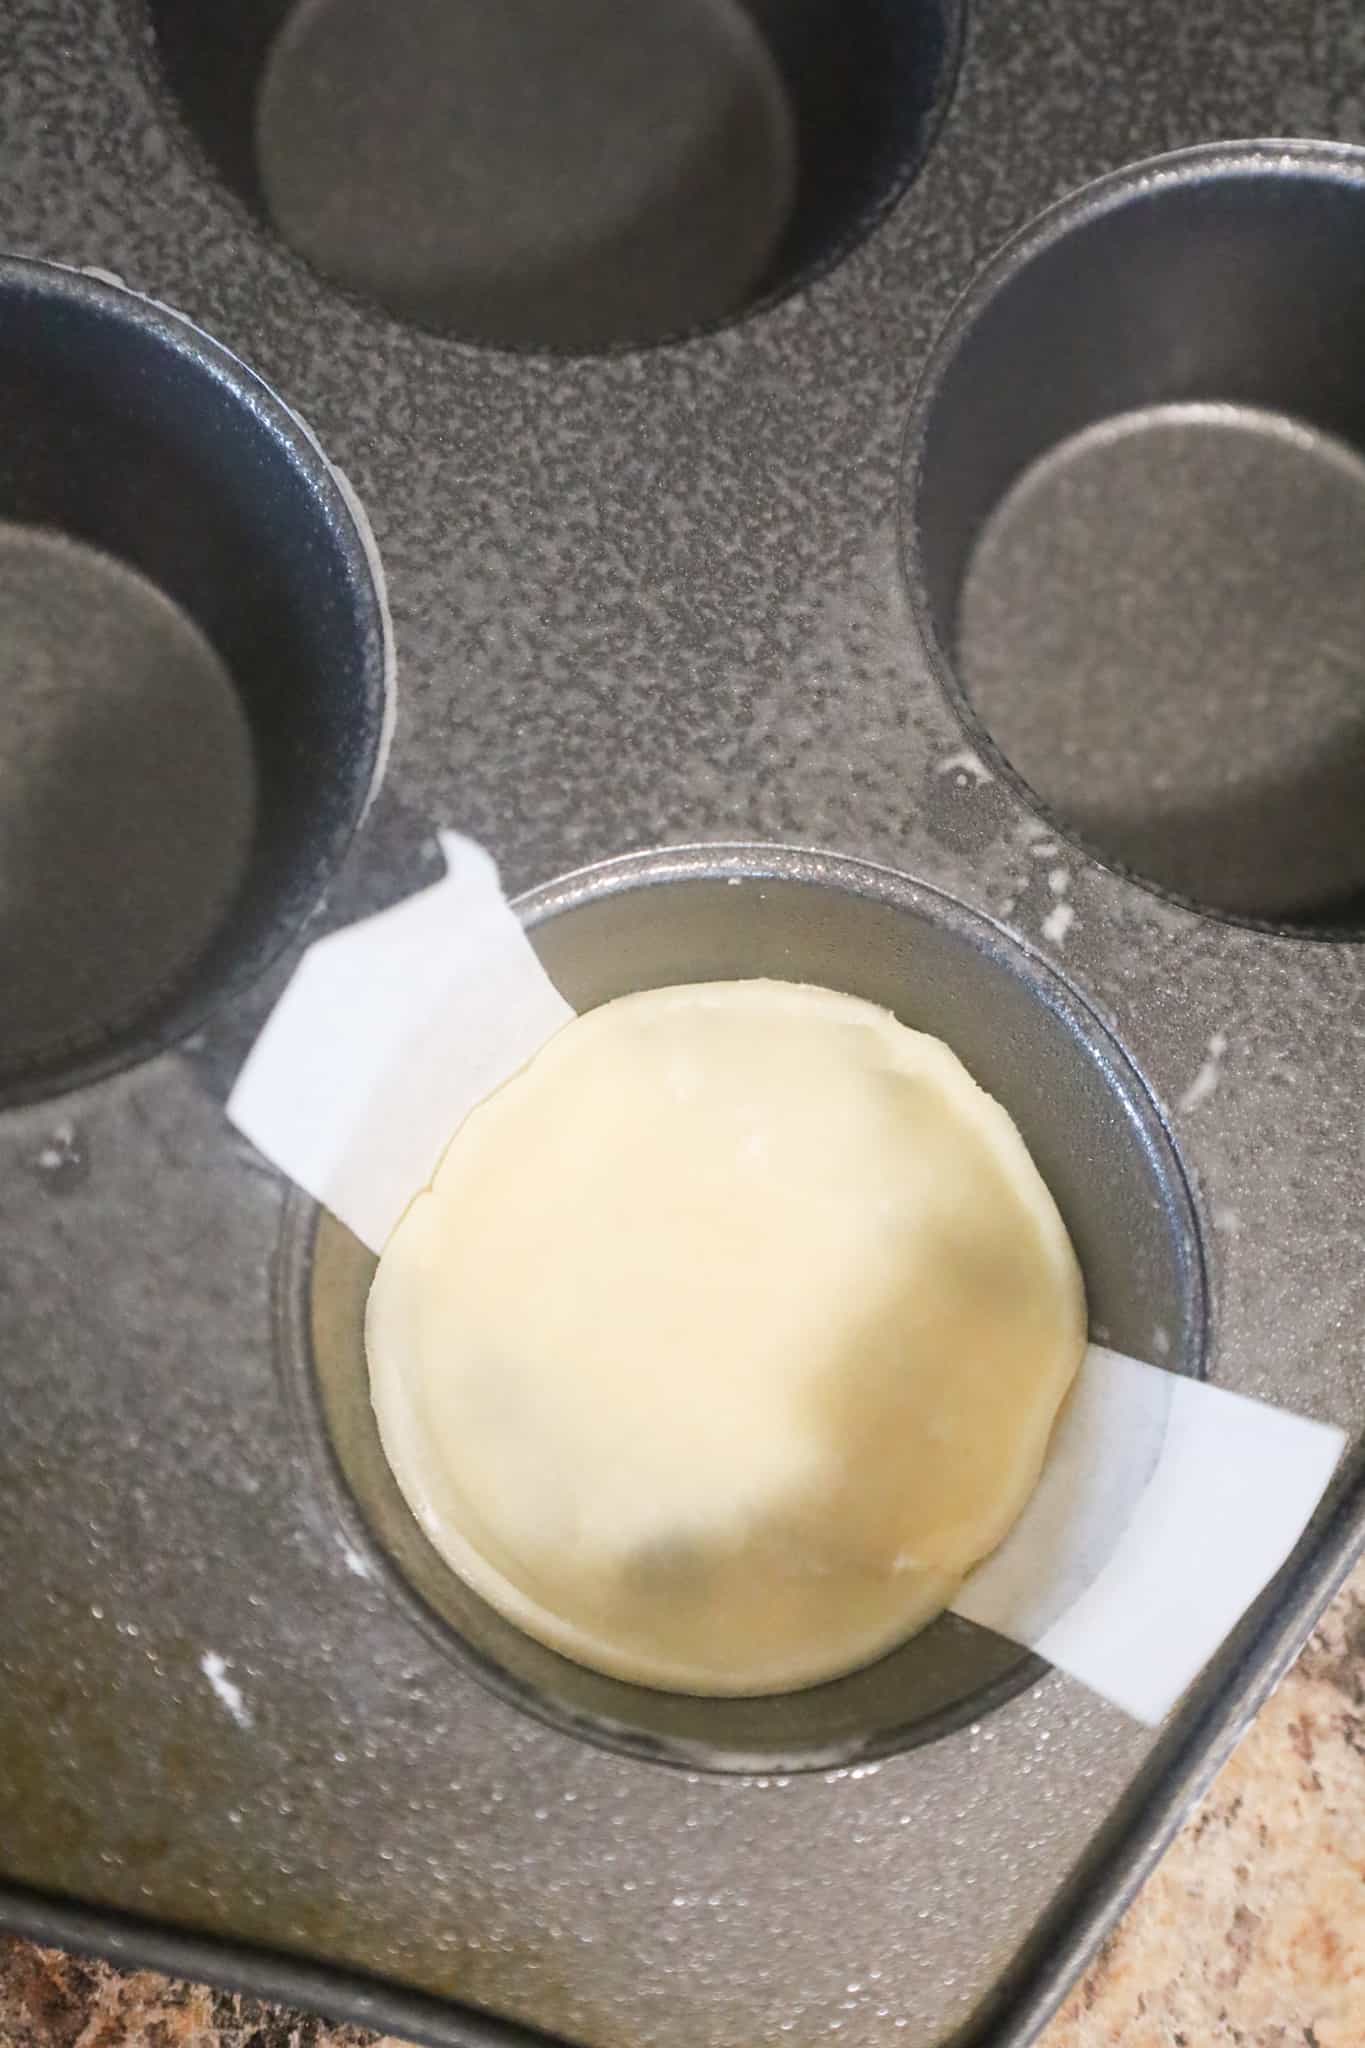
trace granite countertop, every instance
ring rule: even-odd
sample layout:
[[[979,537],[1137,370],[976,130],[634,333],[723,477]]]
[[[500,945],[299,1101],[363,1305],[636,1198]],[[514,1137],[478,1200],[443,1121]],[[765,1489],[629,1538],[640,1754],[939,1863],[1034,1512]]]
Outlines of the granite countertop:
[[[1040,2048],[1365,2048],[1365,1570],[1363,1563],[1338,1597],[1305,1650],[1040,2043]],[[392,2048],[369,2033],[148,1973],[124,1973],[0,1935],[0,2048],[375,2048]]]

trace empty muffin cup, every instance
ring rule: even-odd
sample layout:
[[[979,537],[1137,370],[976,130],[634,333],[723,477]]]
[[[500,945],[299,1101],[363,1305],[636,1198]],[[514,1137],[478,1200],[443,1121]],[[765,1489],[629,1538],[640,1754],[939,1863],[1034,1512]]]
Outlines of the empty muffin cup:
[[[959,0],[602,0],[300,0],[261,0],[224,10],[184,0],[149,0],[160,62],[189,124],[232,189],[319,273],[419,326],[502,347],[581,351],[649,343],[711,327],[779,296],[835,259],[865,233],[916,172],[954,79],[959,35]]]
[[[1190,1194],[1164,1126],[1136,1070],[1103,1025],[1057,976],[995,926],[951,899],[883,868],[798,850],[739,846],[634,854],[535,890],[516,905],[548,973],[580,1011],[635,989],[763,976],[818,984],[884,1004],[906,1023],[944,1038],[1015,1120],[1063,1215],[1082,1263],[1093,1320],[1117,1347],[1145,1355],[1166,1341],[1176,1370],[1201,1371],[1205,1338],[1203,1266]],[[948,1614],[873,1664],[807,1690],[749,1698],[700,1697],[651,1689],[592,1671],[532,1639],[477,1596],[439,1557],[408,1508],[384,1456],[371,1404],[362,1319],[376,1260],[339,1223],[299,1196],[286,1223],[279,1340],[298,1416],[346,1537],[430,1635],[498,1694],[555,1725],[602,1744],[685,1767],[757,1772],[832,1767],[917,1744],[980,1716],[1035,1679],[1044,1667],[1026,1650]]]
[[[1192,906],[1276,930],[1328,936],[1365,930],[1365,383],[1365,151],[1323,142],[1254,142],[1194,148],[1131,167],[1080,190],[1025,229],[981,273],[954,312],[923,378],[909,427],[902,484],[904,557],[913,609],[939,676],[983,755],[1022,784],[1054,824],[1107,863]]]
[[[0,742],[0,1102],[30,1099],[92,1078],[162,1049],[251,979],[304,921],[347,844],[374,781],[386,711],[387,626],[369,554],[343,491],[308,433],[246,366],[188,322],[107,282],[40,262],[0,257],[0,609],[5,715]]]

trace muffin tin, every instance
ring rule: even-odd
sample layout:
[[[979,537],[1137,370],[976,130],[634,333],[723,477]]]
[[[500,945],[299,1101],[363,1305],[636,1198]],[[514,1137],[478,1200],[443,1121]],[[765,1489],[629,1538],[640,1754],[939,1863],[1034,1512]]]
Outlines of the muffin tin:
[[[1360,1542],[1365,1492],[1356,1449],[1298,1553],[1159,1736],[967,1634],[968,1678],[942,1720],[861,1716],[833,1756],[770,1720],[662,1766],[531,1674],[540,1719],[453,1637],[329,1431],[361,1271],[329,1227],[231,1133],[222,1102],[300,945],[431,877],[435,826],[457,823],[495,851],[551,968],[576,1000],[756,947],[928,1017],[914,963],[968,977],[953,1033],[1012,1086],[1051,1047],[1056,1085],[1037,1107],[1074,1222],[1149,1245],[1163,1292],[1116,1298],[1114,1340],[1338,1422],[1365,1426],[1358,1251],[1365,1032],[1352,879],[1222,902],[1206,861],[1157,873],[983,710],[1031,568],[1022,463],[1079,446],[1062,495],[1080,503],[1096,423],[1151,408],[1249,409],[1253,455],[1306,449],[1265,414],[1292,413],[1307,445],[1315,477],[1352,479],[1354,420],[1303,395],[1324,385],[1336,344],[1276,280],[1355,263],[1358,159],[1299,147],[1222,148],[1148,168],[1030,232],[972,289],[922,384],[903,470],[896,453],[911,401],[954,301],[1001,242],[1086,177],[1219,134],[1305,132],[1351,138],[1365,104],[1365,53],[1349,2],[1251,1],[1193,20],[1174,0],[1128,9],[1063,1],[981,12],[958,72],[953,10],[753,8],[786,98],[794,166],[790,224],[744,285],[656,316],[634,311],[608,334],[569,333],[548,316],[475,346],[489,299],[383,309],[371,263],[330,282],[270,222],[251,108],[281,10],[36,0],[12,10],[3,133],[4,244],[17,256],[120,277],[25,271],[50,381],[95,395],[128,367],[116,420],[154,422],[169,473],[93,430],[66,432],[60,403],[17,411],[0,456],[0,514],[26,518],[25,475],[49,475],[67,494],[43,517],[133,566],[132,610],[169,627],[194,678],[233,676],[253,742],[255,819],[217,899],[189,888],[206,944],[118,987],[95,1051],[57,1031],[16,1059],[0,1126],[0,1911],[9,1926],[289,1997],[434,2042],[1025,2042],[1061,1993],[1276,1676]],[[925,464],[955,370],[1034,258],[1160,215],[1132,272],[1117,239],[1100,265],[1120,314],[1105,333],[1085,329],[1067,292],[1036,292],[1031,328],[1094,377],[1095,403],[1039,422],[996,464],[978,389],[973,426],[988,543],[940,571],[925,566],[946,503]],[[1244,385],[1208,351],[1229,284],[1254,280]],[[275,630],[233,643],[272,592],[312,645],[258,692]],[[1197,234],[1202,193],[1252,195],[1221,278]],[[353,843],[386,738],[385,594],[349,486],[377,541],[398,658],[388,766]],[[1315,227],[1278,240],[1273,224],[1319,172],[1337,196]],[[1173,529],[1204,497],[1160,497],[1186,458],[1130,473]],[[987,380],[1001,415],[1026,419],[1025,357]],[[1350,585],[1306,556],[1299,596]],[[1082,756],[1113,734],[1064,714]]]

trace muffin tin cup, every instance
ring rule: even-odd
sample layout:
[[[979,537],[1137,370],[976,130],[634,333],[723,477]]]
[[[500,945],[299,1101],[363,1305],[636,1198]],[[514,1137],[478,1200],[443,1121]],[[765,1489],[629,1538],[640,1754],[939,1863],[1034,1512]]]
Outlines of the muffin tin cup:
[[[340,860],[379,776],[390,704],[390,635],[374,548],[348,492],[300,421],[239,359],[180,316],[102,279],[42,262],[0,256],[0,577],[6,621],[6,723],[0,738],[0,979],[8,991],[0,1032],[0,1104],[28,1100],[85,1082],[161,1050],[245,987],[300,928]]]
[[[1123,1049],[1068,985],[999,928],[949,898],[890,871],[825,854],[756,845],[640,852],[535,889],[516,905],[549,975],[580,1011],[639,988],[763,975],[832,987],[873,1001],[952,1044],[976,1079],[1011,1112],[1062,1211],[1085,1273],[1092,1322],[1114,1346],[1149,1355],[1158,1330],[1176,1370],[1201,1373],[1207,1333],[1200,1234],[1183,1172],[1158,1112]],[[404,1502],[385,1460],[369,1398],[362,1315],[376,1260],[340,1224],[299,1197],[286,1230],[279,1337],[296,1411],[316,1458],[327,1465],[347,1538],[434,1637],[502,1697],[576,1736],[682,1768],[757,1773],[828,1769],[918,1745],[982,1716],[1039,1677],[1045,1667],[1023,1648],[948,1614],[886,1657],[830,1683],[756,1699],[700,1698],[633,1685],[583,1668],[528,1637],[471,1592],[434,1551]]]
[[[963,32],[961,0],[667,0],[643,12],[630,0],[592,0],[568,16],[557,0],[520,0],[497,10],[465,0],[260,0],[225,12],[183,0],[147,0],[159,65],[190,130],[235,195],[321,276],[415,326],[503,349],[587,354],[684,338],[755,312],[822,273],[867,235],[916,175],[952,94]]]
[[[1365,714],[1365,395],[1365,151],[1324,142],[1255,142],[1202,146],[1133,165],[1080,190],[1024,228],[979,274],[955,309],[919,384],[906,439],[901,490],[903,555],[912,608],[939,680],[974,744],[1057,827],[1105,863],[1194,908],[1272,930],[1336,937],[1365,931]]]

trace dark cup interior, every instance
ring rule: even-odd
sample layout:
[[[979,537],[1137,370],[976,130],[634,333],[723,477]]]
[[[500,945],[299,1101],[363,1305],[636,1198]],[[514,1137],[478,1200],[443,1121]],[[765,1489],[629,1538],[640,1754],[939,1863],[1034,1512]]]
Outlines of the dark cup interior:
[[[373,780],[386,710],[386,625],[366,550],[340,487],[306,432],[247,368],[188,323],[102,281],[39,263],[0,258],[0,670],[6,714],[0,734],[0,1101],[38,1096],[158,1050],[258,972],[314,906],[361,813]]]
[[[1109,862],[1194,905],[1280,929],[1328,934],[1365,928],[1365,377],[1365,152],[1326,144],[1215,145],[1154,160],[1091,185],[1029,227],[983,271],[954,314],[925,376],[910,425],[903,483],[905,557],[912,599],[941,675],[977,741],[1020,779],[1056,823]]]
[[[147,0],[162,66],[187,120],[228,185],[320,272],[409,322],[495,346],[582,351],[653,342],[713,326],[774,298],[832,262],[867,230],[917,170],[955,75],[960,0],[617,0],[243,0],[231,7],[204,7],[195,0]]]
[[[519,905],[544,966],[580,1010],[631,990],[695,980],[767,975],[822,984],[873,999],[952,1044],[978,1080],[1012,1112],[1064,1213],[1085,1272],[1093,1323],[1117,1346],[1198,1374],[1205,1341],[1203,1271],[1195,1218],[1179,1162],[1141,1079],[1099,1020],[1049,971],[1001,931],[950,899],[884,870],[830,857],[743,846],[626,857],[535,892]],[[369,1401],[362,1312],[376,1262],[341,1225],[299,1200],[287,1240],[284,1346],[304,1430],[344,1483],[336,1498],[350,1535],[424,1627],[498,1693],[538,1716],[593,1741],[687,1768],[759,1772],[828,1768],[915,1745],[981,1716],[1037,1677],[1045,1667],[1015,1644],[949,1615],[866,1669],[807,1690],[759,1699],[704,1699],[642,1688],[586,1670],[527,1637],[465,1587],[433,1550],[404,1503],[385,1461]]]

